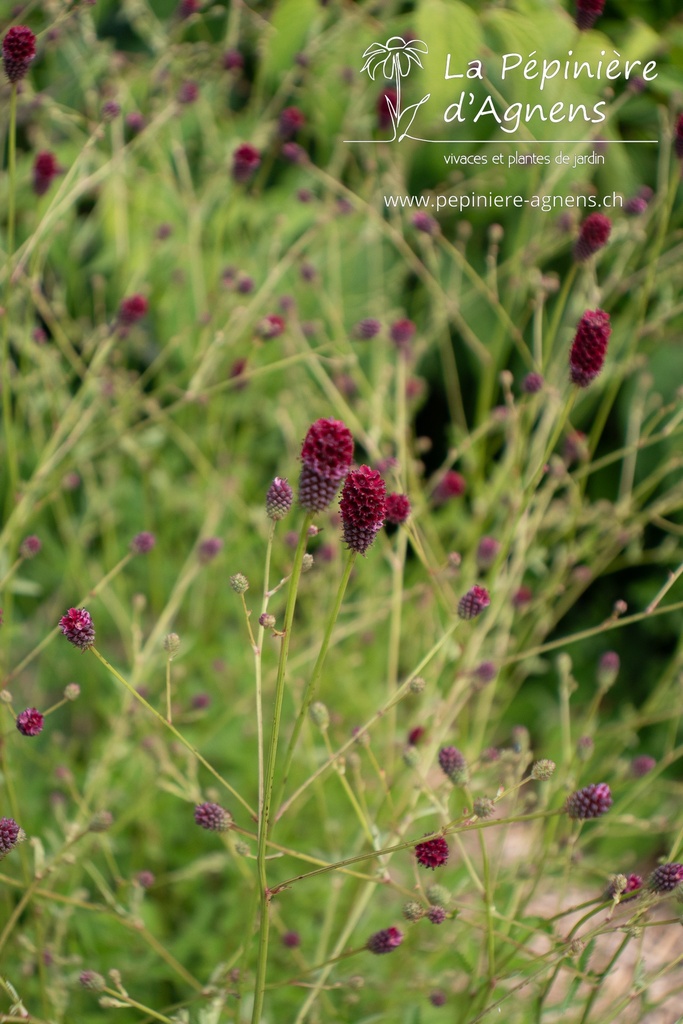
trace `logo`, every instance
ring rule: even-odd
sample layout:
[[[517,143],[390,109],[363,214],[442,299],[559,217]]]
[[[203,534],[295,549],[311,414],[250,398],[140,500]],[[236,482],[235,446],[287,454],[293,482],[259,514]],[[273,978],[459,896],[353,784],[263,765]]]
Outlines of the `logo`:
[[[407,137],[418,109],[431,97],[429,93],[417,103],[402,107],[401,86],[402,79],[407,77],[413,65],[423,68],[419,55],[429,53],[427,44],[417,38],[408,42],[400,36],[392,36],[384,43],[374,43],[366,49],[363,55],[365,61],[360,73],[367,71],[371,79],[375,81],[377,73],[381,70],[384,78],[394,84],[393,95],[389,89],[384,96],[391,119],[393,138],[382,141],[402,141]],[[361,141],[377,141],[375,140],[357,140]]]

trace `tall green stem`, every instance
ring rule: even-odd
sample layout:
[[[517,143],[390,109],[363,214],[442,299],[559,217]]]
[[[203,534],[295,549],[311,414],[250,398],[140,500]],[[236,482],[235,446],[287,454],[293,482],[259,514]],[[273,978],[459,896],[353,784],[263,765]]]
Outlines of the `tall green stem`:
[[[273,721],[265,780],[262,812],[259,818],[257,864],[260,892],[260,917],[259,942],[252,1019],[252,1024],[260,1024],[264,996],[269,936],[269,894],[266,873],[266,855],[272,805],[273,790],[284,690],[285,675],[298,587],[309,529],[314,515],[308,512],[302,525],[290,580],[276,684]]]
[[[18,476],[18,472],[11,403],[11,382],[9,370],[9,331],[12,260],[14,249],[16,165],[16,122],[17,84],[12,82],[10,93],[10,118],[8,148],[8,212],[6,252],[7,256],[5,288],[5,307],[3,319],[2,346],[2,388],[3,424],[7,465],[7,482],[6,505],[8,513],[14,506]]]
[[[330,643],[333,630],[335,626],[356,556],[356,552],[350,550],[342,578],[340,582],[332,612],[328,620],[324,636],[312,674],[308,681],[302,700],[300,708],[288,746],[280,783],[278,787],[277,796],[273,802],[276,807],[281,800],[288,777],[300,732],[307,713],[314,698]]]

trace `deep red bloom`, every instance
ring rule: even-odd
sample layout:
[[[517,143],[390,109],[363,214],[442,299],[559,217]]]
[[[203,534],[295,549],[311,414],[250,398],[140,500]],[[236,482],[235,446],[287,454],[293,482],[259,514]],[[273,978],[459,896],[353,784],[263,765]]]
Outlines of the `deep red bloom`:
[[[25,837],[23,831],[13,818],[0,818],[0,859],[2,859]]]
[[[132,553],[137,554],[147,554],[153,549],[156,543],[156,538],[154,534],[148,531],[142,531],[135,536],[132,540],[130,546]]]
[[[399,349],[405,349],[414,336],[416,329],[415,323],[408,319],[402,319],[393,323],[390,327],[389,331],[391,339]]]
[[[475,585],[459,600],[457,612],[460,618],[465,619],[470,619],[479,615],[490,603],[490,597],[488,592],[485,588]]]
[[[36,155],[33,166],[33,186],[34,192],[38,195],[43,195],[49,188],[54,178],[60,173],[60,169],[54,154],[48,151],[42,151]]]
[[[256,330],[258,335],[265,340],[269,340],[277,337],[282,334],[285,328],[285,321],[283,317],[275,314],[267,314],[258,324]]]
[[[331,419],[320,419],[311,425],[302,446],[301,457],[304,466],[330,481],[340,482],[348,473],[353,457],[353,438],[350,431],[343,422]]]
[[[25,76],[36,53],[36,38],[34,34],[28,27],[21,25],[10,27],[3,40],[2,47],[2,54],[6,76],[11,83],[15,83]]]
[[[201,8],[200,0],[182,0],[178,5],[176,13],[180,19],[185,20],[195,13],[199,12]]]
[[[376,336],[381,331],[381,324],[376,318],[365,318],[357,323],[354,328],[354,336],[361,340],[369,340]]]
[[[420,843],[415,846],[415,854],[418,861],[422,866],[432,869],[442,866],[447,862],[449,854],[449,848],[446,840],[442,837],[438,837]]]
[[[280,135],[286,139],[290,139],[305,126],[305,117],[301,110],[295,106],[284,108],[280,115],[278,124]]]
[[[411,221],[412,225],[416,230],[426,234],[433,235],[438,232],[438,222],[428,214],[423,211],[418,211],[413,216]]]
[[[142,114],[137,111],[131,111],[126,117],[125,122],[126,126],[132,134],[138,134],[145,126],[145,120]]]
[[[625,889],[619,891],[619,895],[623,896],[642,888],[642,876],[635,874],[631,874],[627,876]],[[612,881],[608,887],[607,892],[607,898],[614,898],[618,891],[614,881]]]
[[[42,549],[42,543],[38,537],[34,535],[28,535],[22,542],[20,548],[20,554],[25,559],[31,559],[37,555]]]
[[[651,874],[648,880],[648,888],[652,891],[658,893],[663,893],[673,891],[683,880],[683,864],[675,862],[670,862],[658,866]]]
[[[225,52],[222,59],[222,65],[224,70],[232,71],[233,70],[241,70],[244,66],[244,57],[237,49],[232,49]]]
[[[231,828],[232,816],[228,811],[216,803],[207,802],[196,806],[194,813],[195,822],[203,828],[209,830],[219,832],[227,831]]]
[[[577,262],[583,262],[589,258],[606,244],[611,232],[611,220],[602,213],[595,213],[588,216],[581,224],[579,236],[574,247],[574,257]]]
[[[637,778],[643,777],[651,772],[656,766],[656,760],[648,755],[639,755],[632,760],[630,768],[632,775]]]
[[[142,295],[137,293],[122,300],[118,313],[118,319],[120,324],[126,327],[131,326],[139,321],[146,315],[148,308],[148,304],[147,299]]]
[[[515,593],[512,598],[512,603],[515,608],[520,609],[530,603],[533,598],[533,591],[527,586],[521,586]]]
[[[91,616],[86,609],[71,608],[60,620],[59,625],[64,636],[75,646],[83,650],[87,650],[95,644],[95,632]]]
[[[409,731],[407,741],[409,745],[417,745],[423,736],[425,732],[425,728],[422,726],[417,726]]]
[[[390,493],[386,498],[385,521],[394,525],[400,525],[406,521],[411,511],[410,501],[406,495],[397,493]]]
[[[494,538],[489,536],[483,536],[480,540],[477,549],[477,564],[480,569],[485,570],[490,568],[495,561],[500,549],[500,542]]]
[[[25,736],[33,736],[37,735],[42,731],[44,723],[44,716],[36,708],[28,708],[22,712],[17,716],[16,723],[17,729]]]
[[[386,511],[386,488],[380,473],[367,466],[361,466],[359,470],[350,472],[345,482],[340,503],[344,540],[350,550],[364,555],[383,525]]]
[[[674,140],[674,150],[677,157],[683,160],[683,113],[677,118]]]
[[[579,29],[584,30],[590,29],[598,18],[603,12],[605,0],[577,0],[576,9],[576,23]]]
[[[220,552],[224,545],[222,539],[215,537],[209,537],[202,541],[198,547],[198,559],[203,564],[207,564],[213,560]]]
[[[467,781],[468,774],[467,763],[465,758],[461,751],[453,746],[447,746],[440,749],[438,756],[439,765],[446,776],[454,782],[460,784]]]
[[[375,954],[382,954],[389,953],[399,946],[403,940],[403,933],[397,927],[392,927],[374,933],[369,939],[366,944],[366,948],[371,952]]]
[[[448,470],[436,487],[433,493],[433,499],[434,503],[440,505],[452,498],[461,496],[464,492],[466,486],[465,481],[461,474],[453,470]]]
[[[233,154],[233,160],[232,173],[234,181],[242,183],[246,182],[254,175],[261,163],[261,157],[259,151],[254,147],[246,143],[237,148]]]
[[[376,106],[378,125],[381,130],[386,130],[392,123],[392,115],[390,109],[390,104],[395,110],[397,101],[397,91],[393,88],[389,87],[382,90],[378,97]]]
[[[534,394],[541,390],[544,384],[544,379],[542,375],[533,372],[526,375],[522,384],[522,390],[528,394]]]
[[[581,387],[586,387],[599,375],[604,363],[611,330],[609,314],[599,308],[598,310],[585,312],[579,322],[571,350],[569,362],[571,382]]]
[[[182,82],[177,95],[177,99],[180,104],[187,105],[194,103],[198,99],[200,91],[197,83],[190,80]]]
[[[431,906],[426,914],[427,918],[432,924],[439,925],[443,923],[446,918],[446,911],[444,908],[437,906]]]
[[[283,934],[282,939],[283,945],[289,948],[297,948],[301,943],[301,939],[299,933],[292,930],[293,931],[288,931]]]
[[[570,818],[584,820],[598,817],[606,813],[613,803],[610,787],[605,783],[590,785],[570,795],[567,799],[565,806],[566,812]]]

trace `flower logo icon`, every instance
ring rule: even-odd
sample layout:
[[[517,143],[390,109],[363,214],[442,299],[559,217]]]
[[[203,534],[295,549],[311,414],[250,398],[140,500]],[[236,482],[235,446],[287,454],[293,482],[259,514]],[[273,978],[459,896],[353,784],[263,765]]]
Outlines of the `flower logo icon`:
[[[373,43],[364,52],[365,61],[360,73],[367,71],[373,82],[380,69],[384,78],[394,82],[396,94],[395,102],[387,95],[386,101],[390,114],[394,132],[393,139],[397,138],[400,123],[404,121],[403,130],[398,138],[401,142],[407,135],[419,107],[430,97],[429,93],[418,102],[401,109],[401,80],[407,76],[414,64],[422,68],[420,54],[428,54],[428,45],[421,40],[415,39],[408,41],[399,36],[392,36],[384,43]]]

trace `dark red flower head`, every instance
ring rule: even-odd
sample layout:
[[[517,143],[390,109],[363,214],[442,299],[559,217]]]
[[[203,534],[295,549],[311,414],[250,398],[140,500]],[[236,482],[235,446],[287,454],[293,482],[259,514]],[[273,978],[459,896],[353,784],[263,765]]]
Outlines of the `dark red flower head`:
[[[199,86],[195,81],[187,80],[182,82],[177,94],[177,99],[180,104],[189,105],[197,101],[200,93]]]
[[[613,899],[617,894],[623,896],[634,892],[642,888],[642,876],[635,874],[631,874],[627,876],[620,876],[610,882],[607,891],[607,897]],[[624,888],[618,887],[617,884],[619,877],[622,879],[621,883],[623,886],[623,879],[626,878],[626,884]]]
[[[90,613],[85,609],[72,608],[60,619],[59,626],[64,636],[75,646],[83,650],[87,650],[95,644],[95,632]]]
[[[43,195],[49,188],[54,178],[61,172],[55,156],[52,152],[46,151],[42,151],[36,155],[33,166],[33,186],[34,192],[38,195]]]
[[[280,134],[283,138],[290,139],[305,126],[305,117],[301,110],[295,106],[291,106],[282,110],[279,119],[279,130]]]
[[[582,222],[579,235],[574,248],[574,257],[577,262],[584,262],[600,249],[604,247],[608,240],[611,232],[611,220],[602,213],[595,213],[590,215]]]
[[[470,619],[479,615],[490,603],[489,593],[485,588],[475,585],[459,600],[457,612],[460,618],[465,619]]]
[[[544,384],[544,379],[542,375],[534,372],[527,374],[522,383],[522,390],[528,394],[534,394],[541,390]]]
[[[683,864],[675,862],[670,862],[658,866],[650,875],[647,883],[650,890],[657,893],[663,893],[673,891],[683,880]]]
[[[678,158],[683,159],[683,113],[677,118],[674,140],[674,150]]]
[[[406,495],[398,493],[390,493],[386,498],[385,521],[394,525],[401,525],[406,521],[410,514],[411,510],[410,501]]]
[[[125,327],[131,326],[139,321],[146,315],[148,308],[148,303],[146,298],[142,295],[137,293],[123,299],[119,307],[118,316],[119,323]]]
[[[449,854],[449,849],[447,841],[442,837],[438,837],[419,843],[415,847],[415,854],[418,861],[422,866],[432,869],[442,866],[447,862]]]
[[[366,944],[366,948],[371,952],[375,954],[382,954],[389,953],[399,946],[403,940],[403,933],[397,927],[392,927],[374,933],[369,939]]]
[[[469,781],[469,775],[466,759],[460,750],[453,746],[447,746],[440,749],[438,756],[439,765],[446,776],[458,786]]]
[[[374,318],[364,318],[355,325],[354,330],[354,336],[361,340],[370,340],[378,334],[381,329],[381,325],[380,321]]]
[[[339,482],[347,475],[353,458],[353,438],[350,431],[343,422],[331,419],[320,419],[311,425],[302,446],[301,457],[303,465],[328,480]]]
[[[611,328],[609,313],[599,309],[585,312],[579,322],[571,350],[569,362],[571,382],[580,387],[586,387],[598,376],[604,364]]]
[[[345,482],[340,503],[344,540],[350,550],[364,555],[383,525],[386,512],[386,488],[380,473],[367,466],[362,466],[357,470],[349,473]]]
[[[15,83],[25,76],[36,53],[36,38],[34,34],[28,27],[21,25],[10,27],[3,40],[2,47],[2,54],[6,76],[11,83]]]
[[[433,495],[433,502],[438,505],[445,503],[452,498],[461,496],[465,490],[465,481],[461,474],[453,470],[449,470],[445,474],[434,490]]]
[[[412,215],[411,223],[416,230],[426,234],[433,235],[438,232],[438,222],[428,214],[423,211],[419,211]]]
[[[222,68],[229,71],[237,70],[241,70],[244,66],[245,61],[243,55],[237,49],[232,49],[225,52],[222,59]]]
[[[570,818],[584,820],[598,817],[606,813],[613,803],[610,787],[605,783],[589,785],[567,797],[565,808],[566,812]]]
[[[13,818],[3,818],[0,818],[0,860],[4,858],[13,848],[26,838],[25,834]]]
[[[416,327],[413,321],[406,319],[401,319],[391,324],[389,331],[391,339],[399,349],[405,349],[409,344],[416,332]]]
[[[635,757],[631,762],[630,768],[632,776],[640,778],[650,773],[656,766],[656,760],[650,756],[645,754]]]
[[[258,336],[265,340],[270,340],[275,338],[282,334],[285,328],[285,322],[284,318],[276,314],[269,314],[261,319],[256,328],[256,332]]]
[[[246,182],[254,175],[261,163],[261,157],[259,151],[254,147],[246,143],[237,148],[233,154],[233,160],[232,173],[234,181],[242,183]]]
[[[183,20],[188,18],[200,11],[201,7],[199,0],[181,0],[176,11],[178,17]]]
[[[590,29],[598,18],[603,12],[605,0],[577,0],[576,9],[576,23],[579,29],[584,30]]]
[[[16,725],[21,734],[25,736],[36,736],[42,731],[44,723],[44,717],[36,708],[29,708],[20,713],[17,717],[16,721]]]
[[[343,422],[329,419],[319,419],[309,429],[302,447],[301,459],[304,463],[299,484],[299,503],[304,509],[314,512],[322,511],[330,505],[336,494],[341,481],[346,475],[350,467],[353,455],[353,437]]]
[[[133,538],[130,544],[130,549],[133,554],[147,554],[153,549],[156,543],[156,538],[154,534],[148,531],[142,531]]]

